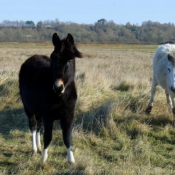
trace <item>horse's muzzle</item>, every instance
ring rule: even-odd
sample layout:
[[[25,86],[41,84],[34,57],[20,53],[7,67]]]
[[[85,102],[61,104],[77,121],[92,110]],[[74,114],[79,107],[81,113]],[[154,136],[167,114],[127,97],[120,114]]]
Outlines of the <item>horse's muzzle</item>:
[[[53,89],[55,93],[59,94],[59,95],[64,93],[65,89],[65,87],[63,82],[60,78],[59,80],[56,80],[53,86]]]

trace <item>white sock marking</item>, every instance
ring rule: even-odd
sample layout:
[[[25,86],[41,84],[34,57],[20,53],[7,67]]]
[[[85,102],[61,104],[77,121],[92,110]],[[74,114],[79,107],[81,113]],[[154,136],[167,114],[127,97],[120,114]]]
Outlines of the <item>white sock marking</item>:
[[[70,163],[75,163],[75,160],[73,155],[72,148],[71,147],[67,149],[68,161]]]
[[[40,132],[37,132],[36,135],[36,142],[38,150],[39,151],[41,151],[41,147],[40,136]]]
[[[45,164],[43,163],[47,160],[48,156],[48,152],[47,154],[48,150],[48,147],[46,150],[45,148],[42,156],[42,163]]]
[[[36,140],[36,131],[32,131],[32,149],[33,153],[37,153],[37,149]]]

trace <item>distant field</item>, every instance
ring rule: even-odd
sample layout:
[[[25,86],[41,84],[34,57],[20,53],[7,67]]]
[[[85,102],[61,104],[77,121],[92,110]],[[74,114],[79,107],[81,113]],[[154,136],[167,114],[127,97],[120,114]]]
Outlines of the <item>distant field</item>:
[[[92,44],[78,44],[77,46],[84,55],[83,59],[77,59],[76,72],[76,83],[78,94],[78,99],[75,112],[75,118],[73,134],[73,149],[75,156],[76,164],[71,166],[67,162],[65,145],[64,147],[60,128],[54,132],[54,134],[49,151],[49,156],[47,162],[43,167],[40,163],[41,156],[31,157],[31,134],[28,127],[28,124],[19,95],[18,84],[18,73],[21,65],[26,59],[34,54],[43,54],[48,56],[52,53],[53,48],[51,43],[0,43],[0,174],[18,174],[22,175],[39,174],[50,174],[99,175],[134,175],[138,174],[145,175],[166,175],[175,174],[175,131],[172,126],[172,115],[168,113],[164,91],[158,87],[155,99],[153,111],[149,116],[144,113],[149,100],[152,75],[152,57],[158,45]]]

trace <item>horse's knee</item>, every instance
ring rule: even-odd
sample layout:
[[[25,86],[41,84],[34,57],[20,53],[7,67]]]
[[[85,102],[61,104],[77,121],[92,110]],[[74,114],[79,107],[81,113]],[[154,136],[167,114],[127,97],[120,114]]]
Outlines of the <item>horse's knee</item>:
[[[152,107],[154,106],[148,106],[145,111],[145,113],[150,114],[151,110],[152,112]]]

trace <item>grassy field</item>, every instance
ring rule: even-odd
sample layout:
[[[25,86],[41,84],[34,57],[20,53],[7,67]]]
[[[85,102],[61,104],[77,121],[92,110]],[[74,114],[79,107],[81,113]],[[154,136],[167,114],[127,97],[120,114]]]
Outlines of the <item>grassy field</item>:
[[[84,54],[84,59],[77,59],[76,82],[78,93],[78,99],[75,112],[75,117],[73,135],[73,149],[76,161],[75,165],[69,165],[67,162],[66,152],[58,122],[58,130],[54,131],[53,138],[49,151],[49,156],[47,162],[43,167],[40,163],[41,161],[41,156],[31,157],[31,134],[28,127],[28,124],[19,95],[18,84],[18,74],[20,66],[28,57],[34,54],[43,54],[49,56],[53,49],[51,43],[1,43],[0,46],[0,174],[18,174],[22,175],[45,174],[52,174],[97,175],[134,175],[138,174],[145,175],[171,175],[175,174],[175,131],[172,126],[172,115],[168,113],[164,91],[158,87],[155,99],[153,111],[149,116],[144,113],[149,100],[152,74],[152,57],[157,47],[156,45],[140,45],[108,44],[86,44],[78,45],[79,50]]]

